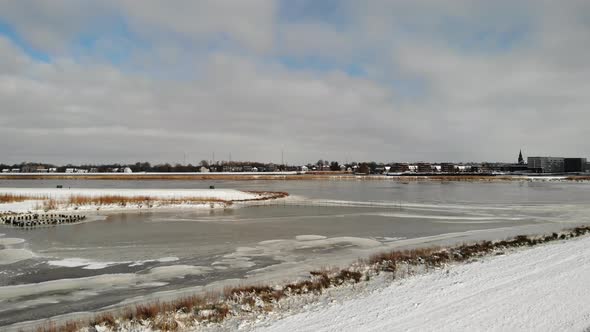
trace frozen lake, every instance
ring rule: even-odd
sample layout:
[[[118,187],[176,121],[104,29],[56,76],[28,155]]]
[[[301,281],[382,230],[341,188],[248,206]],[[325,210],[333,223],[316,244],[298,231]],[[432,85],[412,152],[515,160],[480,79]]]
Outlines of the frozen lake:
[[[53,188],[57,185],[74,188],[203,188],[208,187],[290,192],[291,196],[287,201],[275,204],[210,211],[195,211],[110,214],[103,220],[79,224],[29,230],[0,226],[0,239],[0,326],[75,312],[93,311],[125,302],[142,301],[146,296],[159,297],[175,296],[179,292],[209,290],[226,282],[258,281],[291,279],[317,267],[350,263],[357,258],[396,247],[459,242],[474,239],[492,239],[523,233],[545,232],[589,222],[590,183],[512,182],[503,183],[356,181],[143,181],[17,180],[0,182],[0,187]]]

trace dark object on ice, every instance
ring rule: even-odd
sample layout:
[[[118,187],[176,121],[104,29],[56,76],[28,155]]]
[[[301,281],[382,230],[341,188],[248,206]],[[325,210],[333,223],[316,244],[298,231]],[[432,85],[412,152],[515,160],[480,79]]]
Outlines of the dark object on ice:
[[[215,186],[214,185],[210,185],[209,188],[210,189],[215,189]]]
[[[55,187],[59,189],[63,188],[63,185],[58,185]]]

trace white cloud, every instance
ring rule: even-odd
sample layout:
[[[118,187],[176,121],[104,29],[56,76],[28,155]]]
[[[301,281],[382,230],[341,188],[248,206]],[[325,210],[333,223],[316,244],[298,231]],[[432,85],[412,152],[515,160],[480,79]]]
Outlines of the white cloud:
[[[33,160],[66,161],[175,161],[186,152],[198,162],[216,151],[219,157],[232,152],[234,159],[279,160],[281,148],[287,150],[287,160],[305,162],[319,159],[436,160],[510,160],[521,147],[537,154],[575,155],[588,156],[590,151],[583,143],[590,102],[589,66],[586,59],[590,30],[584,1],[563,3],[523,1],[513,2],[432,1],[418,2],[386,1],[348,2],[344,12],[349,16],[346,25],[320,21],[280,22],[275,1],[110,1],[98,2],[25,0],[36,10],[28,11],[13,2],[0,3],[0,11],[30,43],[53,54],[50,63],[37,62],[5,38],[0,37],[0,149],[7,161]],[[89,54],[84,58],[72,55],[67,46],[81,30],[100,27],[100,15],[121,14],[131,31],[139,35],[149,46],[139,51],[131,50],[127,65],[121,66]],[[274,57],[278,55],[304,59],[308,55],[320,57],[335,68],[352,63],[367,69],[367,77],[351,77],[345,71],[307,68],[286,68]],[[100,41],[100,47],[110,51],[124,48],[125,40],[105,39]],[[229,38],[240,47],[209,47],[221,38]],[[502,38],[514,30],[522,34],[505,46]],[[468,40],[477,47],[459,43]]]

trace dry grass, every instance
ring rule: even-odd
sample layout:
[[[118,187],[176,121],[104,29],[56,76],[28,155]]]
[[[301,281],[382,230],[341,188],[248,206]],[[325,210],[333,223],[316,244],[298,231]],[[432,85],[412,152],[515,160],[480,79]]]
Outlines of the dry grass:
[[[582,176],[570,176],[566,177],[566,180],[573,181],[590,181],[590,176],[585,176],[586,175]]]
[[[562,234],[554,233],[543,236],[532,236],[520,235],[511,239],[492,242],[493,241],[483,241],[472,244],[464,244],[456,247],[446,248],[441,248],[435,247],[401,251],[394,251],[375,255],[365,262],[373,266],[377,266],[379,270],[389,272],[396,273],[400,265],[409,266],[424,266],[428,268],[439,267],[452,262],[463,262],[476,257],[484,256],[496,251],[512,248],[527,246],[533,246],[557,240],[562,240],[581,236],[590,233],[590,226],[580,226],[561,233]]]
[[[95,317],[93,321],[91,321],[90,325],[95,326],[93,325],[105,324],[103,325],[114,327],[116,324],[116,320],[113,314],[111,313],[104,313]]]
[[[110,195],[95,196],[73,195],[63,200],[58,200],[51,198],[45,198],[43,202],[39,204],[36,208],[41,209],[45,211],[56,210],[63,206],[87,206],[91,205],[98,206],[118,206],[125,207],[129,205],[135,205],[149,207],[153,207],[155,204],[162,205],[199,204],[218,203],[228,206],[233,203],[230,201],[208,197],[193,197],[171,198],[165,198],[161,199],[148,196],[132,196]],[[35,200],[40,198],[31,198]]]
[[[3,193],[4,194],[0,194],[0,203],[2,204],[6,203],[21,202],[29,200],[37,200],[44,199],[44,197],[39,197],[23,195],[19,195]]]
[[[76,206],[93,205],[103,206],[110,205],[117,205],[121,206],[145,204],[146,205],[153,205],[154,203],[170,205],[179,204],[193,204],[216,203],[230,204],[230,201],[207,197],[193,197],[171,198],[156,198],[148,196],[131,196],[111,195],[93,196],[73,195],[68,198],[67,204]]]
[[[42,205],[41,203],[41,208],[45,211],[56,210],[59,206],[59,202],[56,200],[51,198],[43,201]]]
[[[290,195],[286,192],[281,192],[261,191],[245,191],[243,192],[250,193],[256,195],[260,195],[260,197],[251,199],[241,200],[244,201],[262,201],[276,199],[284,198],[289,196]]]
[[[76,321],[70,321],[68,322],[67,322],[63,325],[59,326],[52,322],[47,323],[45,326],[39,327],[34,331],[37,332],[76,332],[80,330],[80,329],[83,325]]]
[[[156,302],[154,303],[142,305],[141,304],[136,306],[135,309],[135,313],[134,317],[140,320],[152,319],[156,317],[159,313],[163,312],[166,306],[163,306],[160,302]]]

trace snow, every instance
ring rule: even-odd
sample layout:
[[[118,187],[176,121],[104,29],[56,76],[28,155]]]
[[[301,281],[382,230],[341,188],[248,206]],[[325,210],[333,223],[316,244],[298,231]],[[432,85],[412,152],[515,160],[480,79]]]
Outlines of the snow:
[[[6,194],[27,196],[39,199],[21,202],[0,204],[0,212],[27,212],[36,210],[42,207],[43,200],[49,198],[57,200],[66,200],[72,196],[98,197],[105,196],[143,197],[148,196],[155,200],[180,199],[186,198],[207,199],[230,201],[240,201],[256,199],[261,197],[261,194],[253,193],[230,189],[85,189],[77,188],[73,189],[65,188],[0,188],[0,195]],[[140,208],[142,207],[130,204],[125,209],[118,205],[112,206],[99,206],[90,205],[77,207],[61,208],[58,210],[97,210],[98,207],[101,210],[131,210]],[[197,207],[211,208],[206,204],[173,204],[175,205],[155,206],[158,207],[193,208]]]
[[[590,274],[590,237],[578,239],[514,252],[507,255],[487,257],[474,263],[455,265],[451,267],[393,282],[390,278],[374,279],[372,287],[351,288],[330,300],[312,304],[301,304],[299,313],[289,316],[289,312],[271,314],[269,318],[249,327],[261,331],[453,331],[475,330],[498,331],[541,331],[584,330],[590,328],[590,309],[587,304],[590,294],[590,290],[587,286]],[[285,319],[275,319],[285,315]]]
[[[230,189],[93,189],[77,188],[73,189],[63,188],[0,188],[0,195],[5,194],[22,195],[40,197],[50,197],[56,199],[61,199],[76,195],[93,197],[114,195],[127,197],[148,196],[158,199],[193,198],[209,198],[227,200],[243,200],[257,198],[256,194]]]

